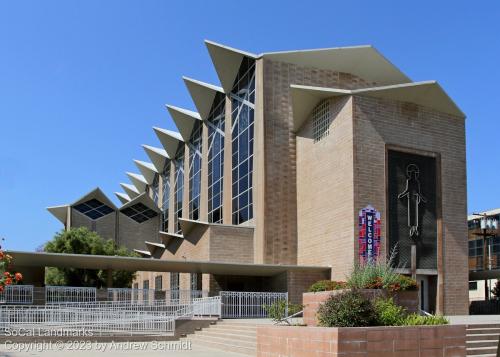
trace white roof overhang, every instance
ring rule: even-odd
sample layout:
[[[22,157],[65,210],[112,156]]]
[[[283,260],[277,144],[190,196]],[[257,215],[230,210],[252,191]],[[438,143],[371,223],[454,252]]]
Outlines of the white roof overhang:
[[[182,136],[179,133],[164,129],[155,127],[153,129],[168,155],[171,158],[175,157],[179,143],[183,142]]]
[[[135,257],[111,256],[76,254],[34,252],[8,251],[13,257],[14,266],[27,267],[42,267],[47,266],[65,268],[100,269],[106,269],[134,271],[201,273],[220,275],[265,276],[274,276],[288,272],[302,272],[331,274],[331,267],[325,266],[312,266],[269,264],[239,263],[232,263],[213,261],[195,261],[187,259],[176,260],[156,259],[147,259]],[[136,249],[135,252],[148,257],[152,255],[147,251]]]
[[[203,226],[207,226],[210,224],[207,222],[194,220],[188,219],[179,218],[179,221],[184,238],[185,237],[189,235],[195,226],[199,225]]]
[[[217,92],[224,93],[223,88],[209,84],[193,79],[187,77],[183,77],[185,83],[200,116],[203,120],[207,119],[212,107],[213,102]]]
[[[170,158],[166,151],[164,149],[160,148],[153,147],[148,145],[142,145],[146,153],[151,160],[152,163],[158,172],[162,172],[165,167],[166,164]]]
[[[229,93],[231,90],[240,67],[242,61],[244,57],[248,57],[256,59],[257,55],[236,49],[207,40],[205,42],[214,66],[217,73],[223,89],[225,93]]]
[[[464,114],[436,81],[413,82],[412,83],[350,90],[331,88],[316,87],[297,85],[291,85],[292,104],[293,114],[293,130],[296,131],[301,128],[314,108],[321,100],[332,97],[341,96],[363,96],[408,102],[427,107],[448,114],[460,117],[465,117]]]
[[[143,204],[147,207],[158,213],[160,213],[161,212],[157,205],[151,198],[147,193],[143,193],[133,199],[122,206],[120,207],[120,211],[121,211],[126,208],[134,205],[138,203],[142,203]]]
[[[115,192],[116,197],[119,199],[122,204],[124,204],[130,201],[131,200],[129,196],[127,194],[120,192]]]
[[[67,222],[68,211],[69,205],[60,205],[62,206],[57,206],[47,207],[47,210],[61,222],[61,223],[66,224]]]
[[[152,185],[154,183],[155,177],[158,173],[158,172],[153,164],[148,162],[138,160],[134,160],[134,162],[139,170],[140,170],[142,174],[148,185]]]
[[[129,172],[126,172],[126,174],[129,178],[133,184],[137,189],[140,193],[145,192],[147,186],[147,182],[144,177],[144,176],[137,174]]]
[[[375,82],[379,85],[391,85],[411,82],[411,80],[372,46],[368,45],[361,46],[343,47],[320,49],[288,51],[263,53],[261,56],[266,59],[294,64],[302,66],[335,71],[352,74],[365,80]]]
[[[135,186],[128,184],[124,183],[120,183],[120,185],[131,199],[132,200],[128,202],[134,201],[133,200],[140,195],[140,193]]]
[[[181,108],[170,105],[166,105],[167,108],[177,127],[182,138],[185,142],[189,141],[193,128],[196,122],[201,120],[200,115],[196,112]]]
[[[161,243],[146,241],[145,242],[146,246],[149,252],[152,254],[158,249],[162,249],[163,250],[165,249],[165,245]]]
[[[99,187],[97,187],[76,201],[71,204],[71,206],[75,206],[81,203],[83,203],[87,201],[92,199],[96,199],[112,208],[116,210],[117,208],[114,204],[104,193]]]

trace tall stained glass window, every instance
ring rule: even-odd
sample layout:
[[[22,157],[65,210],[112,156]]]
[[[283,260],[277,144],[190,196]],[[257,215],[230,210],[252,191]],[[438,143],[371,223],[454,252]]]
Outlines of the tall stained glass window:
[[[200,201],[201,179],[202,151],[202,122],[197,120],[194,126],[189,143],[190,152],[189,153],[189,218],[193,220],[199,220],[200,212]]]
[[[181,228],[179,218],[182,218],[183,195],[184,185],[184,146],[181,142],[175,156],[174,164],[175,168],[175,180],[174,213],[174,229],[177,234],[181,233]]]
[[[232,106],[232,126],[231,130],[232,134],[232,224],[241,224],[253,218],[252,180],[253,166],[254,122],[255,82],[255,61],[249,58],[245,57],[242,62],[234,85],[230,95]]]
[[[223,192],[223,175],[225,124],[225,95],[221,93],[217,93],[214,100],[210,114],[207,119],[208,133],[208,221],[211,223],[222,223],[223,216],[222,212]]]
[[[170,162],[167,162],[164,169],[162,173],[162,204],[161,208],[162,212],[162,231],[168,232],[169,215],[170,195]]]
[[[155,177],[153,183],[150,188],[152,194],[152,198],[156,205],[158,205],[159,199],[159,175],[155,173]]]

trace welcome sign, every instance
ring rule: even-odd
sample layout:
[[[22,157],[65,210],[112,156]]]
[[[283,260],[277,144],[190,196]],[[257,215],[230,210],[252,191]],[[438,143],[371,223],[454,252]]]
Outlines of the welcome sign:
[[[359,211],[359,262],[362,264],[369,262],[376,261],[380,255],[381,223],[380,213],[370,205],[367,206]]]

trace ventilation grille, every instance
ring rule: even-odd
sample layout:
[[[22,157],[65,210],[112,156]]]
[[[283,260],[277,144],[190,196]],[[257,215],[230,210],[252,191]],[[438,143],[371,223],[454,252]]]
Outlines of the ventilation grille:
[[[324,100],[316,106],[312,113],[312,117],[313,133],[314,142],[318,142],[329,135],[329,129],[331,120],[330,111],[330,104],[328,100]]]

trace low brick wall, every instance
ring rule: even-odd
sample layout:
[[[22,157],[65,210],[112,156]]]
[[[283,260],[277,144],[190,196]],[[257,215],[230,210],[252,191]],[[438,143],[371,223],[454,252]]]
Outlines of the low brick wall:
[[[379,357],[392,356],[411,357],[416,356],[435,357],[466,357],[466,329],[464,325],[384,327],[325,328],[319,327],[277,326],[268,326],[262,325],[257,327],[257,357],[309,356],[324,357],[347,357],[351,356],[362,357]]]
[[[405,291],[389,294],[386,290],[378,289],[364,289],[358,291],[369,300],[373,300],[380,297],[386,297],[392,295],[393,298],[396,304],[403,306],[410,312],[416,312],[418,309],[418,291]],[[346,290],[336,290],[332,291],[328,291],[312,293],[303,293],[303,306],[304,304],[303,315],[304,323],[309,326],[317,326],[317,321],[316,314],[319,307],[324,302],[332,295],[335,295]]]

